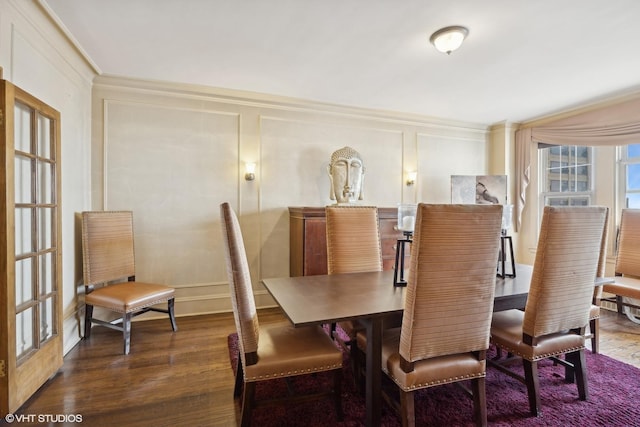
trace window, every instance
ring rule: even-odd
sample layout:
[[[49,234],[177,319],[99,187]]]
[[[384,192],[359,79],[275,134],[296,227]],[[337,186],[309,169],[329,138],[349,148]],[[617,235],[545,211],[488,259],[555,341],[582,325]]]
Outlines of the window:
[[[622,182],[624,183],[624,201],[623,206],[629,208],[640,209],[640,143],[638,144],[632,144],[622,147],[621,152],[621,163],[623,167],[624,178]]]
[[[542,206],[586,206],[590,204],[593,191],[593,151],[591,147],[574,146],[555,146],[544,148],[539,151],[541,170],[541,190]],[[640,183],[637,194],[640,198]],[[638,166],[640,167],[640,158]]]

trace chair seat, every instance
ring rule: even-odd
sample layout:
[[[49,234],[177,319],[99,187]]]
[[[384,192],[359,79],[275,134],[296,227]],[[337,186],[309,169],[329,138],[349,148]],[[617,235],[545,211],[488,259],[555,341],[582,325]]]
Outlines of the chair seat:
[[[540,360],[555,355],[579,350],[585,348],[585,339],[583,335],[576,334],[556,333],[538,337],[537,345],[533,346],[523,343],[523,326],[524,312],[517,310],[508,310],[494,313],[491,326],[491,341],[500,347],[518,356],[531,361]]]
[[[294,376],[307,373],[333,370],[342,367],[343,357],[341,351],[322,328],[318,326],[297,328],[293,327],[289,322],[282,322],[272,325],[260,326],[258,352],[258,363],[245,367],[245,381],[251,382],[274,378]]]
[[[592,304],[590,309],[589,316],[589,320],[591,320],[596,319],[600,317],[600,306],[593,304]]]
[[[139,310],[143,308],[167,301],[175,296],[175,289],[164,285],[144,283],[140,282],[124,282],[97,289],[86,295],[85,300],[86,304],[105,308],[122,313],[127,313]]]
[[[615,283],[607,284],[603,285],[603,291],[609,293],[617,295],[636,299],[640,299],[640,279],[631,277],[625,277],[619,276],[615,278]]]
[[[384,330],[382,349],[383,370],[403,391],[407,391],[455,382],[465,379],[480,378],[486,376],[486,360],[479,360],[471,353],[465,353],[435,357],[415,362],[413,372],[405,373],[400,367],[400,356],[399,351],[401,328]]]

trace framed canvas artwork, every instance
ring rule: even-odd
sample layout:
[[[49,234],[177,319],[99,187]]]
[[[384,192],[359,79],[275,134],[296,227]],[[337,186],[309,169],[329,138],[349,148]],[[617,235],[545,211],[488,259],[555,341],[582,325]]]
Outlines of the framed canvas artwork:
[[[451,203],[456,204],[507,204],[507,175],[451,175]]]

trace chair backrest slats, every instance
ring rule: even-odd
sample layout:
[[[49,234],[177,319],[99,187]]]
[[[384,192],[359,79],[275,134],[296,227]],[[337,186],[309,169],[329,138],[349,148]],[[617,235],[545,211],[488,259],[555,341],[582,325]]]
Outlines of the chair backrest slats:
[[[640,209],[623,209],[622,212],[619,238],[615,272],[620,275],[640,278]]]
[[[489,336],[493,305],[501,225],[502,205],[439,205],[419,204],[411,252],[410,265],[400,343],[400,354],[405,360],[412,362],[436,356],[486,350],[489,344]]]
[[[608,212],[606,207],[591,206],[587,207],[555,207],[547,206],[544,211],[530,287],[523,323],[523,332],[533,337],[584,327],[588,324],[589,313],[594,293],[594,280],[599,272],[599,265],[605,237]]]
[[[382,270],[382,261],[378,213],[377,207],[368,206],[337,206],[326,206],[327,265],[329,274],[362,272]]]
[[[247,366],[246,354],[255,353],[258,347],[259,326],[248,262],[241,230],[237,216],[229,203],[226,202],[220,205],[220,209],[223,243],[225,254],[226,267],[230,290],[236,328],[239,338],[240,350],[243,366]]]
[[[133,234],[133,215],[131,211],[93,211],[82,213],[83,276],[85,286],[117,280],[135,275],[134,239]]]

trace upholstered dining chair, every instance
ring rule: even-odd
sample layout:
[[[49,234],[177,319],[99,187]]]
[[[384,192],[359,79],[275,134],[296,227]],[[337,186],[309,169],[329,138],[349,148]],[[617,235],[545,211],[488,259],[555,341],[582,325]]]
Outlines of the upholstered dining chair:
[[[489,334],[496,282],[496,264],[500,243],[502,205],[440,205],[418,204],[403,320],[400,328],[387,329],[383,332],[382,369],[400,390],[400,403],[388,396],[384,399],[400,411],[403,427],[415,425],[414,394],[417,390],[456,382],[466,390],[466,382],[470,380],[474,419],[477,425],[484,426],[487,422],[485,385],[486,367],[486,352],[489,346]]]
[[[592,302],[589,314],[589,333],[584,337],[591,340],[591,351],[594,353],[599,353],[599,327],[601,306],[601,302],[603,295],[603,285],[595,286]],[[604,277],[606,273],[605,274],[607,252],[609,215],[607,215],[603,233],[603,237],[598,262],[597,277]]]
[[[491,342],[511,355],[522,360],[525,376],[518,375],[507,367],[514,360],[506,359],[491,361],[491,365],[526,384],[530,411],[533,416],[540,416],[540,400],[538,370],[538,361],[549,358],[565,366],[567,380],[572,382],[575,375],[580,400],[588,400],[587,368],[585,360],[585,334],[594,292],[594,281],[598,271],[599,259],[605,236],[608,211],[606,207],[548,207],[544,209],[529,293],[524,312],[519,310],[510,310],[494,313],[491,328]],[[558,358],[564,354],[565,359]]]
[[[328,274],[353,273],[360,272],[379,271],[383,270],[378,211],[376,206],[342,205],[332,205],[325,208],[326,223],[327,267]],[[355,382],[358,387],[361,381],[361,370],[364,363],[364,358],[355,341],[357,332],[366,329],[359,321],[346,320],[336,324],[345,334],[348,339],[342,339],[341,334],[337,333],[335,324],[331,324],[331,332],[334,339],[351,354],[350,361]]]
[[[612,297],[603,298],[603,301],[615,302],[618,311],[621,315],[625,311],[630,320],[640,324],[640,319],[633,314],[630,309],[640,310],[640,306],[637,305],[637,300],[640,300],[640,209],[623,209],[622,211],[618,239],[618,243],[615,267],[615,283],[604,285],[603,289],[606,293],[615,295]],[[636,301],[629,301],[625,298],[630,298]]]
[[[341,402],[342,352],[320,326],[295,328],[288,322],[265,326],[259,324],[246,252],[238,219],[230,204],[225,202],[220,207],[223,243],[233,311],[239,342],[239,364],[237,370],[234,397],[238,397],[243,390],[241,426],[249,426],[251,422],[251,411],[256,407],[321,398],[333,397],[338,421],[343,418]],[[283,399],[255,400],[256,382],[316,373],[326,371],[333,371],[333,384],[331,390],[310,395],[294,394]]]
[[[133,227],[133,213],[129,211],[87,211],[82,213],[82,233],[83,279],[86,293],[85,300],[85,315],[84,338],[89,340],[93,323],[108,327],[123,332],[124,346],[124,354],[130,354],[131,318],[149,311],[168,313],[173,331],[177,331],[174,308],[175,289],[161,284],[138,282],[135,278],[134,236]],[[99,307],[122,314],[121,318],[113,321],[104,321],[93,317],[94,307]],[[161,303],[167,303],[167,310],[153,306]]]

